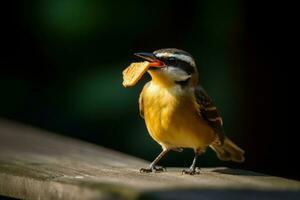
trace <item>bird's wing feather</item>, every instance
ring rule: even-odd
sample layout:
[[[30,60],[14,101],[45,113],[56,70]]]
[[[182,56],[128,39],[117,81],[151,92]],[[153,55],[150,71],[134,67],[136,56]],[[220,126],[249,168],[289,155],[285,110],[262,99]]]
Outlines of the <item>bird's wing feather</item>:
[[[195,97],[198,104],[200,108],[199,111],[199,115],[208,122],[209,125],[214,129],[217,134],[217,138],[220,143],[222,144],[224,140],[225,136],[225,134],[223,130],[223,122],[219,112],[214,104],[211,98],[207,93],[201,86],[197,86],[195,89]]]

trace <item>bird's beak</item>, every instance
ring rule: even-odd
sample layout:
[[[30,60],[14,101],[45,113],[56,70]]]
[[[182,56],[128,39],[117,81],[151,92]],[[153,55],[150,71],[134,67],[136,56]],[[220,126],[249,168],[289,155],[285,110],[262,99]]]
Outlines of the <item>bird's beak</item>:
[[[145,53],[141,52],[143,53],[135,53],[134,55],[142,58],[150,62],[149,66],[150,65],[152,67],[163,67],[164,65],[164,63],[157,58],[153,53]]]

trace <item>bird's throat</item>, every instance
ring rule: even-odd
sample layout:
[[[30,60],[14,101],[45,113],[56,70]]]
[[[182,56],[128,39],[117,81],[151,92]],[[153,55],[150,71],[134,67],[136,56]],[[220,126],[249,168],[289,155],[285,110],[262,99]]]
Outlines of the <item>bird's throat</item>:
[[[167,77],[161,70],[148,70],[148,72],[150,75],[152,79],[152,83],[153,82],[156,84],[161,86],[162,87],[166,87],[166,88],[174,86],[174,82]]]

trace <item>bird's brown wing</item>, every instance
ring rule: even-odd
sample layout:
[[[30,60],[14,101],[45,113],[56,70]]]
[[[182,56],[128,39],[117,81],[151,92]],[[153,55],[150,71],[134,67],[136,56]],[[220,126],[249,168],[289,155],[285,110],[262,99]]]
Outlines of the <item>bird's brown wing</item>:
[[[150,82],[148,82],[148,84],[147,82],[143,88],[142,92],[140,93],[139,100],[139,109],[140,115],[143,119],[144,117],[144,110],[143,97],[143,93],[147,87],[148,87]]]
[[[218,141],[222,144],[224,140],[225,136],[225,134],[223,128],[223,122],[219,112],[214,104],[211,98],[207,93],[201,86],[197,86],[195,89],[195,94],[196,100],[200,108],[199,113],[200,116],[207,121],[210,126],[214,129],[217,134],[217,141]]]

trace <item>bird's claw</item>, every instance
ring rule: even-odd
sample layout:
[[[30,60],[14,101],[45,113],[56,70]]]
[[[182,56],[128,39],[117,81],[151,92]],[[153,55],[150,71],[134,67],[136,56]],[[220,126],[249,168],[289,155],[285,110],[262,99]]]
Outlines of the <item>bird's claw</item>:
[[[198,168],[193,169],[191,168],[188,170],[182,170],[182,174],[196,175],[200,174],[200,168],[196,167]]]
[[[156,173],[163,172],[167,171],[165,167],[159,166],[155,166],[147,168],[142,168],[140,169],[140,173],[148,173],[152,172]]]

